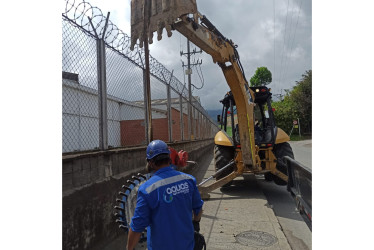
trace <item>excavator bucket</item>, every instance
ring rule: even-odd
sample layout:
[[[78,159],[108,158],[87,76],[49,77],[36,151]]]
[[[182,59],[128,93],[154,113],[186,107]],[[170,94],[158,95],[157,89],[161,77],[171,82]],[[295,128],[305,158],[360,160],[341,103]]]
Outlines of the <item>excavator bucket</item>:
[[[153,32],[157,31],[157,35],[158,40],[162,40],[162,32],[165,27],[169,38],[172,34],[171,29],[172,29],[171,25],[180,17],[187,14],[197,14],[197,9],[196,0],[131,0],[131,44],[130,49],[133,50],[138,38],[139,40],[139,45],[142,49],[144,41],[148,40],[150,44],[153,42]]]

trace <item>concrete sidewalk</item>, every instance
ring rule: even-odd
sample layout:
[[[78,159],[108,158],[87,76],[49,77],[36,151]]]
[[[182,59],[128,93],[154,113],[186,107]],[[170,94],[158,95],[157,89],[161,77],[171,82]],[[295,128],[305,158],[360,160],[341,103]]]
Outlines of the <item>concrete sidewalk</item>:
[[[224,249],[265,249],[269,250],[278,249],[291,249],[291,248],[272,209],[268,207],[266,198],[254,175],[245,175],[235,179],[230,187],[217,189],[210,193],[211,197],[204,203],[202,218],[200,224],[200,232],[204,235],[207,245],[207,250]],[[214,162],[211,155],[209,155],[193,169],[191,174],[195,176],[198,183],[214,174]],[[125,249],[127,233],[124,233],[121,237],[104,248],[104,250],[112,250]],[[146,242],[137,244],[136,250],[146,249]],[[242,232],[248,232],[241,236]]]
[[[205,201],[203,209],[204,210],[200,225],[202,234],[204,235],[207,245],[207,249],[291,249],[288,242],[272,209],[267,206],[267,200],[253,175],[247,175],[236,178],[230,187],[218,189],[213,191],[209,200]],[[201,171],[196,175],[198,183],[214,173],[214,164],[212,159],[207,171]],[[244,232],[248,232],[243,235],[239,235]]]

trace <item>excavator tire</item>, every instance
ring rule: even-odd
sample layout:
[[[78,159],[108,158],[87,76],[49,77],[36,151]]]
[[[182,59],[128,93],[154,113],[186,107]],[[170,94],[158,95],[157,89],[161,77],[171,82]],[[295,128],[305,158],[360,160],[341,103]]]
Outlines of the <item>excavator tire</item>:
[[[216,172],[220,169],[227,165],[232,159],[234,159],[235,154],[235,150],[231,147],[225,146],[215,145],[214,150],[214,160],[215,168]],[[220,175],[216,177],[216,180],[219,180],[233,172],[235,166],[231,166],[220,174]],[[228,187],[234,182],[232,181],[229,182],[222,186],[224,187]]]
[[[271,180],[272,182],[273,178],[274,175],[269,172],[267,173],[265,173],[264,176],[265,180],[270,182]]]
[[[277,159],[277,163],[276,168],[281,172],[287,175],[287,167],[285,163],[283,162],[283,158],[284,156],[288,156],[294,159],[294,156],[293,151],[289,143],[287,142],[283,142],[285,143],[281,143],[274,146],[273,152]],[[286,182],[278,176],[272,175],[272,177],[274,181],[277,185],[283,185],[281,186],[287,185],[287,182]]]

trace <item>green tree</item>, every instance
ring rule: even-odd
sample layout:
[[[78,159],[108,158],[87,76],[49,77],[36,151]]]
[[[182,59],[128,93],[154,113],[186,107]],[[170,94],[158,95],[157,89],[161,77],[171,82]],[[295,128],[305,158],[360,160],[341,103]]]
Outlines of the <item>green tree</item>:
[[[292,126],[292,122],[297,116],[296,109],[294,103],[291,99],[289,95],[287,94],[282,101],[274,102],[272,103],[272,107],[275,109],[274,114],[275,120],[278,127],[283,129],[287,134],[291,131],[293,124]]]
[[[296,82],[296,86],[294,86],[292,90],[288,92],[282,101],[274,102],[273,101],[272,106],[275,110],[274,114],[277,126],[285,130],[286,134],[290,132],[292,128],[292,121],[298,118],[300,119],[301,128],[303,134],[311,132],[312,126],[312,69],[303,74],[301,80]]]
[[[301,80],[296,82],[296,86],[293,89],[290,94],[291,99],[294,104],[294,109],[295,107],[298,117],[304,122],[301,124],[301,128],[304,132],[311,131],[312,121],[312,69],[303,74]]]
[[[264,86],[270,84],[272,81],[272,73],[266,68],[268,67],[258,67],[256,70],[255,74],[251,77],[250,81],[250,85],[253,87],[260,86]]]

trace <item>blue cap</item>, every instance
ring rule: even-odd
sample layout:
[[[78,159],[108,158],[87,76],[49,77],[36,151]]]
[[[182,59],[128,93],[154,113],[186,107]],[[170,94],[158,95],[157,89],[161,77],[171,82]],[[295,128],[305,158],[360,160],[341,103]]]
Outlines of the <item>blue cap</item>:
[[[166,143],[160,140],[155,140],[151,142],[148,144],[146,152],[147,158],[149,161],[158,155],[163,154],[170,154],[170,152]]]

